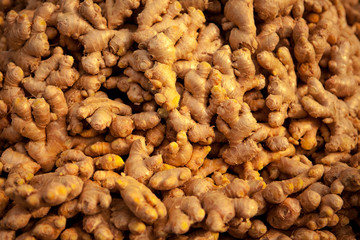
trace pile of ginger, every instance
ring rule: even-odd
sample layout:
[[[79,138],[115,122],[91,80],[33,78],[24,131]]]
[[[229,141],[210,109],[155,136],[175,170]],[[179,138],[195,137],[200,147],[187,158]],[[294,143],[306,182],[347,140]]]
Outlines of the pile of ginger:
[[[129,239],[134,240],[214,240],[218,239],[305,240],[355,240],[360,238],[360,49],[360,3],[354,0],[39,0],[0,0],[0,239],[33,240],[113,240]]]

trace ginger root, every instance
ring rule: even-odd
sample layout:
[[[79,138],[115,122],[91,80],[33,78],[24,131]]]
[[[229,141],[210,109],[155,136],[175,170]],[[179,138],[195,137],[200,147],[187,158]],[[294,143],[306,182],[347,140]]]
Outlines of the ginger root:
[[[191,239],[358,239],[360,195],[359,145],[360,117],[360,4],[354,0],[75,0],[0,0],[0,217],[0,239],[75,239],[118,240]]]
[[[116,181],[116,185],[119,190],[124,201],[129,208],[138,218],[146,223],[150,224],[159,219],[163,218],[167,213],[166,209],[164,205],[151,191],[151,190],[144,185],[133,178],[128,176],[120,176]]]
[[[263,195],[266,200],[271,203],[280,203],[284,201],[288,195],[300,191],[311,184],[315,182],[323,176],[324,171],[324,167],[321,165],[315,165],[305,172],[293,178],[287,180],[279,181],[275,181],[267,185],[263,192]]]
[[[71,200],[79,196],[82,190],[83,184],[82,180],[75,176],[68,175],[62,176],[56,173],[47,173],[45,174],[37,175],[33,177],[29,183],[20,185],[16,187],[11,197],[17,202],[26,206],[30,207],[35,208],[58,205],[66,201]]]

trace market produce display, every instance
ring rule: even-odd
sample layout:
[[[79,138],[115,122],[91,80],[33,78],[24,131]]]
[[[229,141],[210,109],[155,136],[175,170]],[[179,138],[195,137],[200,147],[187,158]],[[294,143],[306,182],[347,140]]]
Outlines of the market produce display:
[[[218,239],[305,240],[360,240],[360,40],[360,2],[353,0],[72,0],[0,0],[0,239],[33,240],[113,240],[129,239],[134,240],[214,240]]]

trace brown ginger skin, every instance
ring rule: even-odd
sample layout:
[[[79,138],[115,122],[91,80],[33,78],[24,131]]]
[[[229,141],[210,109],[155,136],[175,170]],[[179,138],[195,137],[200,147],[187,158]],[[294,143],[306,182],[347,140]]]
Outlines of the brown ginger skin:
[[[341,151],[349,151],[354,148],[354,141],[353,137],[355,133],[355,129],[353,125],[347,116],[349,110],[347,106],[334,95],[328,91],[324,89],[322,85],[318,80],[314,78],[310,78],[308,82],[310,96],[306,96],[302,98],[301,102],[305,110],[313,117],[318,118],[322,118],[324,122],[330,124],[330,128],[331,132],[330,140],[325,146],[326,150],[330,152]],[[337,116],[335,120],[334,112],[329,109],[331,104],[337,111],[339,111],[338,118]]]
[[[274,51],[278,44],[285,39],[291,36],[293,29],[295,25],[295,21],[292,17],[288,16],[280,16],[272,20],[268,20],[266,23],[261,26],[261,31],[256,37],[258,44],[257,52],[261,52],[262,50],[273,51]]]
[[[72,141],[69,137],[66,131],[66,126],[65,117],[68,112],[68,107],[65,99],[64,94],[61,89],[54,86],[46,86],[44,93],[44,98],[49,105],[50,105],[51,117],[53,119],[46,127],[46,140],[45,138],[28,142],[25,147],[29,155],[39,163],[44,171],[50,171],[54,165],[58,154],[62,151],[64,151],[71,147]],[[38,111],[40,123],[40,125],[44,125],[43,120],[44,122],[44,112]]]
[[[260,238],[260,240],[265,240],[269,239],[274,240],[290,240],[291,238],[289,237],[284,233],[280,231],[274,229],[270,229],[267,233]]]
[[[332,227],[338,224],[339,223],[339,219],[338,215],[335,214],[331,217],[321,217],[319,213],[315,212],[307,214],[303,215],[305,216],[300,216],[297,220],[295,224],[296,226],[300,227],[305,226],[310,229],[312,230],[316,230],[321,229],[327,226]]]
[[[144,102],[149,101],[153,99],[153,95],[150,93],[151,89],[151,85],[149,81],[145,77],[143,73],[134,71],[133,69],[128,67],[124,71],[125,76],[114,76],[109,78],[104,84],[106,88],[113,88],[117,87],[121,91],[126,93],[130,101],[136,104],[140,104]],[[121,61],[119,61],[120,66]]]
[[[80,43],[84,46],[84,51],[87,53],[91,53],[93,52],[105,50],[109,42],[114,36],[116,32],[116,31],[105,29],[107,30],[101,30],[93,29],[84,34],[78,38]]]
[[[128,68],[124,71],[125,75],[129,76],[130,77],[126,72],[126,71],[130,72],[134,71],[139,72],[144,72],[148,69],[150,69],[153,65],[154,64],[151,58],[151,56],[149,52],[145,50],[137,50],[133,51],[128,51],[125,55],[121,57],[117,64],[119,68],[125,68],[129,66],[132,68]],[[141,73],[136,73],[136,75],[140,74]]]
[[[360,23],[360,5],[354,0],[264,0],[147,0],[62,0],[56,2],[0,0],[0,180],[0,239],[34,240],[39,239],[85,239],[106,240],[127,238],[131,240],[154,239],[263,239],[356,239],[357,208],[360,204],[360,180],[357,151],[358,132],[360,128],[360,92],[358,88],[360,68]]]
[[[34,141],[44,140],[46,138],[45,134],[45,129],[46,125],[44,126],[38,126],[36,122],[32,118],[31,108],[31,104],[29,100],[24,97],[14,99],[12,106],[13,106],[12,124],[13,128],[23,136],[29,138]],[[42,110],[47,110],[47,113],[50,114],[49,104]]]
[[[211,48],[214,43],[210,41],[214,39],[206,39],[210,36],[204,36],[204,31],[202,31],[211,25],[205,26],[206,19],[204,15],[201,10],[197,8],[189,7],[187,10],[190,20],[187,30],[185,32],[178,41],[175,46],[175,54],[177,59],[184,59],[191,60],[196,59],[200,62],[203,60],[201,55],[210,50],[210,51],[213,49],[208,49],[202,52],[204,46],[199,46],[204,43],[206,40],[211,42],[207,42],[209,48]],[[219,38],[216,35],[215,38]]]
[[[150,178],[149,182],[149,186],[154,189],[163,191],[166,190],[170,190],[180,186],[190,179],[191,177],[191,172],[188,168],[182,167],[184,168],[174,168],[157,172]]]
[[[228,223],[236,216],[239,218],[250,218],[256,214],[258,205],[256,201],[248,198],[244,198],[249,190],[249,187],[245,181],[234,181],[224,187],[217,189],[212,180],[208,178],[197,178],[195,177],[187,182],[184,186],[184,190],[187,195],[191,195],[198,196],[207,215],[205,222],[206,227],[211,231],[216,232],[225,232],[228,228]],[[221,201],[215,200],[217,199],[221,199]],[[227,203],[224,205],[220,203]]]
[[[186,195],[190,196],[194,196],[199,197],[203,194],[211,190],[215,190],[216,188],[215,184],[214,186],[214,181],[210,178],[204,177],[206,178],[193,178],[191,179],[185,183],[183,188]]]
[[[193,172],[194,175],[200,177],[205,177],[217,171],[221,173],[225,173],[229,167],[229,165],[223,161],[225,160],[221,159],[223,158],[211,159],[205,158],[202,165],[200,168]]]
[[[25,205],[29,207],[37,208],[45,206],[53,206],[58,205],[68,200],[74,199],[76,197],[80,194],[83,186],[83,181],[79,178],[75,176],[68,175],[64,176],[60,176],[56,173],[47,173],[34,176],[28,184],[17,186],[13,194],[15,201]]]
[[[257,12],[258,13],[260,18],[264,20],[270,20],[275,18],[276,16],[281,15],[288,15],[285,13],[289,13],[292,7],[292,5],[294,5],[296,1],[292,0],[282,1],[276,1],[274,2],[269,6],[270,3],[260,0],[255,0],[254,2],[254,6],[255,12]]]
[[[321,202],[323,196],[330,193],[330,188],[323,184],[321,183],[317,182],[312,184],[306,189],[298,196],[298,200],[299,200],[303,211],[306,212],[311,212],[318,208]]]
[[[319,211],[321,217],[333,217],[337,211],[339,211],[342,207],[344,202],[342,198],[339,196],[335,194],[328,194],[322,197],[320,206]]]
[[[72,67],[74,62],[74,58],[70,56],[66,55],[60,59],[58,63],[58,67],[57,71],[51,71],[46,80],[47,85],[53,85],[58,87],[62,89],[65,89],[72,86],[79,78],[80,75],[79,75],[78,71],[73,68]]]
[[[258,210],[258,203],[254,200],[250,198],[246,197],[242,197],[244,198],[234,198],[234,204],[236,215],[236,217],[245,219],[249,219],[253,217],[257,214]]]
[[[16,187],[17,186],[22,184],[27,183],[32,179],[39,169],[40,171],[40,165],[34,162],[30,161],[28,162],[22,163],[17,165],[10,171],[7,179],[5,183],[5,190],[8,195],[11,196]]]
[[[267,231],[267,227],[266,226],[261,220],[257,220],[257,219],[252,221],[251,227],[248,231],[248,235],[253,238],[259,238],[264,235]]]
[[[180,190],[175,188],[169,192],[167,197],[165,197],[164,201],[164,205],[166,206],[168,214],[167,221],[163,231],[170,233],[183,234],[187,232],[190,228],[193,223],[199,222],[203,220],[205,216],[205,212],[201,205],[200,200],[193,196],[184,196],[184,193]]]
[[[156,101],[158,105],[162,106],[168,111],[172,110],[178,106],[180,98],[180,96],[176,90],[175,84],[176,80],[176,74],[172,70],[170,66],[165,64],[160,63],[156,63],[153,67],[145,72],[145,75],[150,81],[153,86],[153,88],[157,90],[157,92],[154,96]]]
[[[228,233],[232,236],[238,238],[244,238],[246,235],[251,226],[251,223],[249,219],[243,219],[235,217],[229,222],[229,226]]]
[[[22,68],[24,72],[27,76],[31,72],[35,71],[39,64],[42,56],[48,55],[49,51],[49,44],[47,36],[45,33],[46,27],[46,21],[40,16],[35,16],[32,20],[27,14],[23,13],[19,15],[14,11],[10,11],[6,19],[10,24],[7,33],[9,44],[9,51],[3,51],[0,57],[1,68],[2,70],[6,69],[6,64],[12,61]],[[11,37],[13,37],[13,41],[10,41]]]
[[[24,87],[31,95],[35,96],[39,96],[45,88],[46,86],[46,79],[50,74],[52,70],[54,70],[58,69],[60,60],[64,57],[63,53],[63,49],[61,47],[57,47],[53,49],[52,54],[48,59],[41,61],[38,68],[37,69],[34,74],[34,78],[30,77],[24,79],[23,82]],[[68,73],[69,69],[67,69]],[[76,80],[75,78],[74,83]]]
[[[231,165],[239,164],[245,161],[245,157],[247,160],[254,158],[259,150],[254,141],[250,140],[246,140],[252,133],[259,128],[259,126],[256,121],[253,117],[247,104],[245,103],[241,104],[234,100],[227,100],[222,103],[218,109],[218,116],[216,121],[216,125],[220,132],[222,132],[229,142],[230,146],[222,153],[222,156],[227,163]]]
[[[8,172],[8,176],[4,185],[6,191],[9,196],[14,191],[15,187],[21,184],[29,182],[38,170],[40,170],[40,165],[32,161],[30,157],[22,153],[15,151],[8,147],[1,156],[1,162],[3,166],[3,171]]]
[[[69,175],[73,175],[78,176],[84,180],[88,179],[93,175],[94,171],[94,166],[93,159],[89,157],[86,156],[82,151],[73,149],[69,149],[61,153],[59,158],[56,162],[56,166],[57,166],[56,172],[59,172],[60,174]]]
[[[293,198],[286,198],[283,202],[271,209],[270,210],[267,215],[267,220],[271,226],[277,229],[280,229],[285,230],[291,227],[295,222],[300,215],[301,209],[301,208],[300,204],[298,200]]]
[[[271,203],[280,203],[284,201],[288,195],[292,194],[292,193],[300,191],[310,184],[315,182],[322,177],[324,170],[323,165],[315,165],[305,172],[293,178],[287,180],[279,181],[274,181],[266,186],[263,192],[263,195],[266,200]]]
[[[133,120],[135,128],[136,129],[145,131],[151,129],[155,127],[159,124],[161,119],[159,115],[159,114],[154,111],[145,111],[147,112],[143,112],[134,114],[131,115],[131,119]]]
[[[324,175],[324,182],[326,185],[330,185],[330,186],[332,193],[339,194],[344,190],[344,187],[341,181],[337,181],[337,180],[342,172],[347,169],[349,169],[349,167],[347,164],[339,162],[337,162],[333,164],[330,169],[327,170]]]
[[[268,121],[270,126],[274,127],[278,126],[283,125],[284,121],[287,117],[287,114],[289,106],[296,101],[295,97],[296,83],[296,76],[294,70],[294,65],[291,57],[290,52],[287,47],[281,47],[276,51],[276,56],[269,52],[265,51],[261,52],[257,54],[257,59],[260,66],[264,68],[270,72],[268,90],[269,95],[266,99],[266,105],[271,111],[268,116]]]
[[[0,92],[1,100],[2,100],[8,105],[12,104],[12,102],[16,97],[20,97],[25,96],[23,89],[19,87],[19,85],[23,79],[24,75],[24,73],[22,69],[18,66],[17,67],[14,63],[10,63],[8,64],[7,65],[7,70],[4,76],[4,78],[2,88]]]
[[[317,139],[316,138],[318,129],[320,128],[320,123],[317,119],[313,118],[308,118],[310,119],[305,119],[295,120],[291,121],[291,123],[289,127],[289,132],[295,140],[300,140],[301,147],[306,150],[310,150],[316,147],[317,143]]]
[[[179,40],[179,44],[181,44],[179,39],[181,35],[185,33],[187,25],[186,23],[182,23],[177,26],[173,26],[168,28],[165,32],[159,33],[148,41],[148,49],[149,53],[153,56],[154,60],[164,64],[171,65],[177,58],[176,54],[177,52],[175,47],[175,43]]]
[[[135,9],[139,7],[140,1],[136,0],[135,1],[131,0],[124,1],[114,0],[116,1],[111,0],[113,1],[107,1],[105,5],[106,10],[106,14],[109,28],[112,29],[116,28],[118,26],[123,24],[124,20],[126,17],[130,17],[132,13],[132,9]]]
[[[113,199],[110,209],[111,209],[111,216],[110,220],[118,230],[124,231],[128,230],[133,234],[137,235],[143,233],[146,229],[146,225],[135,216],[126,205],[124,201],[120,199]]]
[[[317,34],[314,28],[314,34],[309,37],[309,29],[307,25],[305,20],[301,18],[297,21],[295,26],[293,30],[293,38],[295,42],[294,51],[295,57],[298,62],[298,70],[301,80],[307,82],[311,77],[320,78],[321,70],[318,64],[318,60],[321,58],[327,44],[326,39],[328,33],[324,31],[323,27],[321,27]],[[324,23],[326,26],[330,22]],[[319,23],[318,25],[323,25]]]
[[[236,50],[241,47],[245,47],[249,48],[253,52],[257,48],[256,33],[256,27],[254,22],[253,11],[253,1],[244,0],[238,1],[240,0],[231,0],[226,3],[224,10],[224,14],[227,20],[228,20],[237,26],[237,28],[233,28],[230,34],[229,41],[232,49]]]
[[[83,230],[81,226],[77,226],[75,227],[67,228],[61,233],[60,238],[62,240],[70,240],[75,239],[90,240],[91,238],[91,236]]]
[[[58,213],[58,214],[67,218],[71,218],[77,215],[80,211],[78,207],[78,199],[75,199],[65,202],[59,206]]]
[[[223,99],[220,103],[228,98],[227,97],[235,99],[242,104],[244,93],[254,88],[259,89],[263,88],[265,79],[261,76],[255,76],[255,66],[253,61],[251,58],[251,51],[245,47],[232,52],[229,45],[224,45],[215,52],[213,56],[213,63],[216,70],[211,74],[216,75],[221,75],[221,85],[222,89],[216,89],[217,91],[211,93],[215,96],[220,95],[218,98]],[[221,90],[226,90],[226,96],[221,96]]]
[[[239,95],[245,95],[249,91],[253,89],[255,90],[259,90],[265,87],[265,77],[261,74],[257,73],[256,68],[256,62],[252,59],[251,55],[251,51],[247,48],[244,47],[233,52],[232,52],[231,56],[232,66],[234,69],[234,73],[237,78],[236,80],[239,84],[240,88],[238,91]],[[236,96],[237,100],[241,96]],[[230,72],[230,69],[226,70]],[[232,86],[227,86],[230,87]]]
[[[358,169],[352,168],[348,168],[346,169],[345,169],[339,174],[339,178],[332,183],[331,187],[332,191],[336,189],[337,187],[334,186],[340,185],[341,189],[343,189],[346,191],[355,192],[359,190],[360,188],[360,183],[359,185],[360,180],[359,173]],[[337,191],[334,192],[337,193]]]
[[[81,102],[79,107],[75,116],[72,116],[82,119],[86,119],[92,127],[96,130],[102,130],[110,126],[112,122],[116,117],[116,115],[131,115],[131,108],[123,103],[99,96],[94,96],[88,98]]]
[[[117,173],[113,171],[96,171],[93,176],[93,179],[97,182],[103,187],[110,190],[112,192],[116,191],[116,181],[118,177],[120,177],[121,176]]]
[[[36,224],[33,230],[32,229],[32,233],[36,238],[43,239],[50,239],[54,240],[58,238],[61,232],[65,229],[66,223],[66,218],[62,216],[58,216],[54,215],[56,216],[49,216],[45,217],[36,223]]]
[[[216,75],[213,71],[211,74],[211,67],[207,62],[199,63],[196,70],[191,70],[185,75],[184,80],[184,84],[185,90],[183,93],[181,104],[183,106],[187,106],[194,120],[200,123],[205,124],[210,122],[211,118],[216,112],[217,104],[212,104],[211,99],[208,107],[209,100],[208,97],[213,87],[219,84],[221,80],[219,75]]]
[[[152,2],[147,2],[145,6],[145,8],[137,18],[138,23],[140,29],[144,29],[151,26],[154,22],[156,22],[162,13],[164,13],[168,6],[170,1],[166,0],[163,0],[158,3]]]
[[[91,142],[84,150],[84,153],[89,156],[93,157],[97,157],[102,156],[108,154],[115,154],[121,156],[129,154],[130,150],[131,147],[133,142],[139,139],[144,139],[144,137],[140,135],[135,135],[131,134],[124,138],[117,138],[111,142],[103,141],[104,139],[103,138],[99,139],[100,141]],[[151,147],[152,146],[146,146],[147,151],[150,151]]]
[[[18,134],[29,137],[32,140],[26,146],[29,155],[33,157],[36,161],[42,165],[42,167],[48,171],[52,168],[55,160],[53,154],[58,154],[63,149],[67,147],[60,142],[52,142],[53,139],[66,138],[66,135],[61,131],[63,127],[59,127],[55,133],[47,137],[47,145],[45,145],[45,138],[44,134],[45,126],[49,130],[60,123],[61,125],[61,119],[48,124],[50,119],[50,111],[49,106],[54,111],[53,116],[55,117],[60,116],[65,113],[66,114],[67,109],[62,106],[59,109],[59,102],[61,105],[61,90],[56,88],[55,92],[49,89],[50,94],[46,96],[47,103],[44,99],[37,99],[33,101],[23,98],[18,98],[14,101],[13,126],[9,127],[8,130],[16,130]],[[38,149],[35,152],[33,147],[37,145]],[[55,144],[58,148],[53,148]],[[51,96],[52,92],[56,94]],[[39,135],[31,135],[31,133]],[[47,159],[43,156],[46,155]],[[56,98],[60,96],[60,99]],[[60,138],[59,135],[63,135]]]
[[[133,120],[128,116],[117,116],[112,122],[109,128],[110,132],[110,134],[114,137],[125,137],[132,133],[132,132],[134,129],[135,128]]]
[[[320,239],[320,236],[314,231],[304,228],[300,228],[296,230],[292,236],[293,236],[293,239],[299,239],[297,240],[309,238],[310,239]]]
[[[357,84],[358,84],[359,78],[353,75],[352,65],[350,61],[351,49],[350,42],[346,41],[341,41],[338,45],[331,47],[331,59],[328,63],[329,69],[334,75],[329,78],[325,83],[325,88],[332,93],[338,97],[347,97],[351,96],[355,93]]]
[[[87,215],[91,215],[96,214],[100,212],[105,209],[109,208],[111,201],[111,196],[109,190],[100,186],[99,184],[90,180],[87,180],[84,184],[84,186],[82,192],[79,197],[78,206],[77,206],[79,210],[83,213]]]
[[[119,56],[123,56],[131,46],[132,45],[134,41],[133,36],[133,32],[131,28],[129,29],[122,29],[116,32],[112,39],[109,41],[109,45],[110,51],[114,54]]]
[[[94,239],[98,240],[105,239],[120,239],[124,238],[122,232],[115,228],[115,227],[110,221],[110,210],[106,210],[100,213],[93,215],[89,215],[84,217],[82,222],[83,228],[87,233],[92,233],[94,238]]]
[[[306,171],[312,166],[312,162],[303,155],[296,155],[292,157],[283,157],[278,161],[271,164],[271,166],[274,166],[279,172],[288,175],[286,176],[294,177]]]
[[[155,20],[159,15],[158,11],[166,13],[162,17],[162,21],[154,24],[149,22],[147,26],[141,27],[140,26],[134,34],[134,40],[139,43],[146,43],[153,37],[169,28],[172,28],[173,26],[177,26],[184,23],[184,21],[188,22],[190,20],[188,14],[180,14],[182,8],[181,4],[177,1],[175,1],[169,4],[169,1],[162,1],[158,6],[154,7],[153,2],[148,4],[148,9],[144,10],[139,17],[138,20],[144,21],[147,17],[147,21],[148,19],[155,17]],[[148,15],[150,11],[157,12],[151,17]],[[163,9],[159,9],[160,6],[166,7]],[[145,18],[143,14],[145,14]]]
[[[193,171],[198,169],[204,162],[205,158],[211,150],[211,148],[210,146],[206,146],[194,145],[193,148],[192,154],[190,160],[187,162],[186,167]]]
[[[82,2],[79,7],[79,13],[87,20],[97,29],[106,29],[106,24],[107,24],[106,20],[101,14],[101,8],[95,2],[94,4],[92,0],[87,0],[83,2]]]
[[[15,50],[20,48],[30,36],[31,30],[31,24],[27,15],[25,14],[21,14],[20,16],[15,12],[17,11],[11,11],[7,14],[6,19],[9,23],[10,27],[7,29],[7,35],[9,39],[13,39],[13,41],[9,44],[9,48],[11,49],[15,49]]]
[[[16,232],[12,230],[0,230],[0,237],[4,239],[14,239],[16,235]]]
[[[94,75],[98,74],[100,72],[100,68],[104,68],[105,67],[105,63],[102,57],[101,52],[94,52],[90,54],[89,54],[86,56],[82,57],[81,62],[82,68],[88,73]]]
[[[193,148],[190,142],[189,142],[185,131],[180,131],[179,133],[178,131],[176,138],[176,142],[172,142],[170,143],[164,148],[161,151],[162,156],[165,163],[170,164],[174,166],[183,166],[187,164],[190,160],[192,155],[193,149]]]
[[[200,198],[202,205],[204,209],[207,214],[205,221],[206,226],[208,227],[210,231],[217,232],[224,232],[228,229],[226,225],[235,215],[235,209],[233,204],[230,198],[219,192],[215,191],[210,191],[203,194]]]
[[[150,224],[166,215],[166,209],[164,205],[151,191],[151,190],[144,185],[133,178],[128,176],[120,176],[116,181],[116,185],[120,192],[122,197],[129,208],[138,218],[146,223]]]
[[[169,114],[169,122],[172,128],[177,132],[183,131],[187,131],[188,139],[193,143],[198,143],[203,145],[207,145],[213,142],[215,137],[215,133],[213,128],[207,124],[199,124],[194,121],[191,117],[188,107],[184,106],[179,109],[181,110],[173,109]]]
[[[1,226],[9,229],[16,230],[24,228],[28,223],[31,218],[31,214],[27,209],[22,206],[18,204],[17,204],[11,208],[4,216],[0,223]]]
[[[128,158],[125,162],[125,166],[124,171],[128,176],[132,177],[142,183],[146,183],[154,173],[158,171],[162,164],[162,159],[161,155],[155,155],[150,157],[147,151],[144,139],[138,139],[132,143],[130,153]]]

